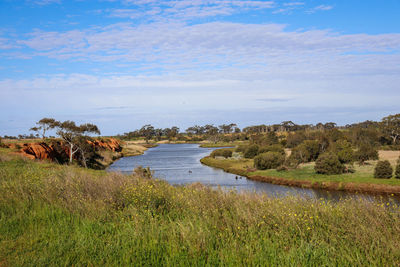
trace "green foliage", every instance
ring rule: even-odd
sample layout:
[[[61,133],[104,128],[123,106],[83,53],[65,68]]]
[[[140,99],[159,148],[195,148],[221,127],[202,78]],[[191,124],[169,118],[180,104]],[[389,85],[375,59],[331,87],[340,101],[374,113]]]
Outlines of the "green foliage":
[[[399,159],[397,161],[395,172],[395,178],[396,178],[400,179],[400,156]]]
[[[285,155],[285,151],[282,145],[278,144],[274,144],[274,145],[260,147],[258,151],[258,154],[260,154],[268,152],[277,152],[283,155]]]
[[[289,148],[293,148],[299,145],[305,140],[306,140],[306,136],[303,131],[297,131],[299,132],[291,133],[289,134],[286,139],[286,146]]]
[[[378,161],[378,162],[374,170],[374,177],[377,178],[391,178],[393,173],[393,169],[389,161],[387,160],[383,160],[385,161]]]
[[[394,145],[399,141],[400,135],[400,112],[399,114],[391,115],[384,118],[382,120],[381,125],[380,123],[381,128],[385,135],[391,138]]]
[[[377,150],[371,145],[367,143],[363,143],[357,151],[356,151],[354,156],[356,160],[360,162],[361,163],[363,163],[368,160],[377,160],[379,159],[379,155]]]
[[[320,153],[320,146],[318,141],[314,140],[307,140],[302,143],[293,149],[291,154],[289,158],[289,162],[294,165],[301,163],[304,163],[314,161],[317,159]]]
[[[340,162],[344,164],[347,163],[352,163],[354,160],[354,152],[351,145],[348,141],[344,140],[339,140],[334,144],[335,149],[334,149],[337,154],[338,157]]]
[[[2,148],[7,147],[3,142],[1,136],[0,139],[0,148],[1,148],[4,147]]]
[[[275,132],[268,132],[265,136],[265,134],[258,133],[251,136],[251,142],[260,146],[267,146],[280,143],[278,137]]]
[[[244,153],[248,146],[249,145],[245,145],[243,144],[238,146],[237,146],[235,150],[235,152],[239,152]]]
[[[343,133],[339,130],[336,128],[331,129],[325,130],[325,133],[328,138],[331,142],[337,142],[338,140],[343,138]]]
[[[259,146],[255,144],[251,145],[249,145],[246,149],[244,153],[244,157],[247,158],[254,158],[258,153]]]
[[[344,169],[344,165],[340,162],[337,155],[331,152],[329,152],[320,155],[317,160],[314,167],[316,173],[323,174],[331,175],[335,174],[339,174],[343,173]]]
[[[232,151],[231,149],[219,149],[215,150],[209,155],[214,158],[219,156],[222,157],[227,158],[232,157],[233,152]]]
[[[283,164],[285,160],[285,156],[278,152],[268,152],[257,155],[254,159],[254,167],[255,167],[260,170],[271,169],[277,168],[278,167]]]

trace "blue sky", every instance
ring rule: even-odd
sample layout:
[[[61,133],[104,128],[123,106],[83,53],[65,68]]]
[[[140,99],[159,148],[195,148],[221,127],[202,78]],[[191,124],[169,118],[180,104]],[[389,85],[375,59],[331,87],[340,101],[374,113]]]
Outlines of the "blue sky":
[[[241,127],[257,124],[271,124],[290,119],[298,123],[312,123],[332,121],[344,124],[370,119],[378,120],[389,114],[399,113],[400,87],[400,0],[307,1],[195,0],[170,1],[162,0],[90,0],[0,0],[0,135],[14,135],[26,133],[42,117],[53,117],[59,120],[73,119],[79,123],[88,122],[96,123],[105,135],[127,132],[149,123],[157,127],[177,126],[183,129],[195,124],[213,123],[218,124],[235,122]]]

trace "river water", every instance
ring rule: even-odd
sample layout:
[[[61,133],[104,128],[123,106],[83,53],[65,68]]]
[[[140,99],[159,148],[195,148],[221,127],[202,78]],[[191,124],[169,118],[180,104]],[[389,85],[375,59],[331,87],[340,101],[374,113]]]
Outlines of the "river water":
[[[284,186],[250,180],[236,175],[225,172],[223,170],[207,166],[200,163],[200,159],[210,154],[216,148],[202,148],[197,144],[161,144],[158,146],[147,150],[143,155],[131,157],[125,157],[118,160],[109,167],[107,171],[112,171],[124,173],[132,173],[133,169],[138,166],[148,167],[155,172],[155,177],[165,180],[171,184],[178,185],[194,183],[198,182],[215,188],[232,189],[241,192],[247,191],[261,193],[265,193],[276,196],[299,195],[309,198],[322,198],[332,200],[337,200],[345,198],[360,198],[374,200],[378,198],[388,202],[390,196],[376,196],[368,194],[359,194],[341,191],[330,191],[318,189],[308,189],[296,187]]]

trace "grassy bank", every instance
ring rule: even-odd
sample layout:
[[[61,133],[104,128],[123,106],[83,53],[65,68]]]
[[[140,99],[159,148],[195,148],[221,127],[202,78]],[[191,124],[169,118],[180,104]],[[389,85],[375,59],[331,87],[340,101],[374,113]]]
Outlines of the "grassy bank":
[[[207,148],[226,147],[235,147],[239,145],[241,145],[247,143],[242,141],[238,141],[236,142],[220,142],[212,143],[210,142],[206,143],[202,143],[200,146],[200,147]]]
[[[359,166],[355,163],[355,173],[349,173],[337,175],[330,175],[316,174],[314,168],[314,163],[304,164],[297,169],[286,171],[276,171],[275,169],[265,170],[254,170],[254,163],[252,159],[227,159],[206,157],[201,160],[202,164],[222,169],[228,172],[248,177],[249,179],[283,185],[287,185],[303,187],[328,189],[333,190],[342,190],[377,193],[391,193],[400,195],[400,179],[377,179],[373,177],[373,172],[376,162],[368,162],[368,164]]]
[[[121,143],[122,147],[122,153],[123,157],[136,156],[141,155],[148,149],[152,147],[156,147],[157,145],[158,144],[150,143],[151,144],[142,143],[135,141],[125,141]]]
[[[0,152],[0,266],[86,265],[165,265],[192,266],[211,265],[265,265],[284,266],[295,265],[320,266],[377,265],[381,266],[398,265],[400,261],[400,211],[397,206],[392,210],[383,207],[388,203],[376,204],[359,201],[346,201],[336,204],[315,200],[311,201],[292,197],[276,199],[263,195],[234,193],[211,189],[198,184],[182,187],[174,187],[164,182],[136,177],[59,165],[22,160]]]

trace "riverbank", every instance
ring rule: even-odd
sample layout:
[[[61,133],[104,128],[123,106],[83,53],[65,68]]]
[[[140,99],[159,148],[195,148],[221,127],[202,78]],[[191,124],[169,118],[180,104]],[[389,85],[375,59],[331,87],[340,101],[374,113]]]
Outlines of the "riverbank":
[[[149,144],[141,142],[135,141],[123,141],[121,142],[122,150],[122,157],[136,156],[144,154],[144,152],[150,148],[158,146],[158,144],[154,143],[149,143]]]
[[[222,169],[227,172],[247,177],[248,179],[270,183],[280,185],[295,186],[299,187],[320,189],[370,193],[377,194],[392,194],[400,196],[400,179],[377,179],[373,177],[374,162],[367,163],[369,165],[356,166],[356,172],[338,175],[326,175],[316,174],[313,167],[313,163],[303,165],[297,169],[285,171],[267,170],[262,171],[254,169],[254,164],[252,159],[231,159],[213,158],[209,157],[202,158],[200,162],[208,166]]]
[[[309,200],[293,197],[275,198],[262,194],[239,194],[214,189],[198,184],[186,186],[172,186],[165,182],[133,176],[29,160],[5,153],[0,148],[0,266],[6,266],[123,265],[139,265],[148,266],[171,265],[185,266],[208,265],[249,266],[263,264],[275,266],[363,266],[367,265],[386,266],[398,265],[400,261],[400,210],[395,204],[391,210],[384,207],[390,204],[353,200],[342,201],[334,204],[323,200]]]

